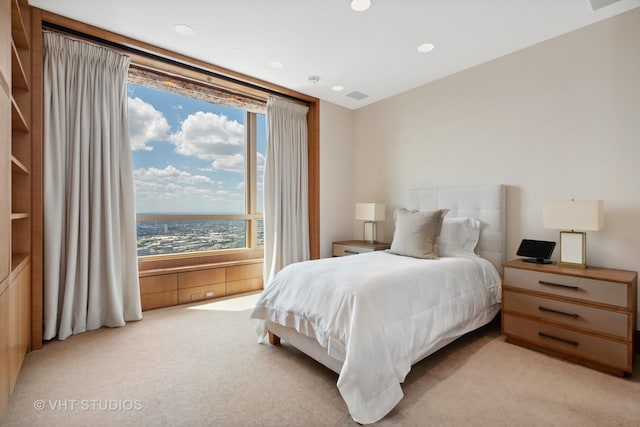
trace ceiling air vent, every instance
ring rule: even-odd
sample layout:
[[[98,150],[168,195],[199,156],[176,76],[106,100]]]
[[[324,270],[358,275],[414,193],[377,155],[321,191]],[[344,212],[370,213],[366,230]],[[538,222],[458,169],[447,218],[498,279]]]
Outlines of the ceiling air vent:
[[[617,2],[621,0],[589,0],[591,4],[592,10],[596,10],[609,5]]]
[[[352,98],[356,100],[360,100],[364,99],[368,97],[369,96],[365,94],[358,91],[354,91],[346,95],[347,96]]]

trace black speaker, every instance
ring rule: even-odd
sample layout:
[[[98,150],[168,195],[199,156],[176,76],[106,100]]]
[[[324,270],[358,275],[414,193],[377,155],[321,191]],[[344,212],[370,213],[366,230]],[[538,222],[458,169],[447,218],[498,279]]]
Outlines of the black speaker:
[[[517,252],[517,256],[530,257],[523,260],[525,262],[544,264],[549,264],[551,263],[550,259],[556,244],[555,242],[549,241],[542,241],[526,239],[523,239]]]

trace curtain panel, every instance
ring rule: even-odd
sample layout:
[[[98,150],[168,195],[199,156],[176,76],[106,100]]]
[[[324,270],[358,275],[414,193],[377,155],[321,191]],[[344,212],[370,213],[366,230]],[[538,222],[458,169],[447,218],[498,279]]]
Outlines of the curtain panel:
[[[266,287],[276,273],[288,264],[309,259],[308,184],[308,144],[307,117],[308,107],[275,97],[270,97],[267,102],[267,150],[265,162],[264,185],[264,223],[265,243],[264,282]]]
[[[106,326],[119,327],[129,321],[142,319],[136,248],[135,196],[127,117],[127,75],[130,58],[112,50],[46,31],[43,36],[44,70],[44,335],[45,340],[56,338],[63,340],[72,335]]]

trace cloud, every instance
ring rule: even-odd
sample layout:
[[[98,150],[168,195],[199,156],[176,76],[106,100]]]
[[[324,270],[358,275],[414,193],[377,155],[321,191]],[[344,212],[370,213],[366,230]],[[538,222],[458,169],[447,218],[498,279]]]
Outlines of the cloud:
[[[182,122],[180,131],[171,135],[170,139],[176,146],[176,152],[186,156],[193,156],[211,162],[214,169],[236,172],[244,172],[244,152],[245,148],[244,139],[245,126],[234,120],[229,120],[226,116],[202,111],[190,115]]]
[[[179,169],[172,165],[168,165],[164,169],[152,167],[148,168],[141,168],[134,170],[134,174],[136,189],[136,208],[138,212],[187,213],[230,213],[239,214],[243,212],[244,206],[244,182],[232,185],[233,189],[226,189],[228,183],[201,175],[196,175]]]
[[[266,156],[259,152],[257,152],[257,170],[260,172],[264,171],[264,169],[266,162]]]
[[[142,192],[149,193],[156,192],[164,187],[163,186],[163,185],[157,182],[153,182],[136,180],[136,191],[138,192]]]
[[[160,181],[165,181],[169,180],[173,185],[180,184],[215,184],[216,182],[210,178],[202,175],[194,175],[178,169],[171,165],[168,165],[165,169],[160,169],[152,167],[147,169],[142,168],[134,170],[134,177],[138,186],[140,182],[151,183],[156,183]]]
[[[167,191],[168,186],[174,186],[174,184],[164,184],[157,182],[153,182],[136,180],[136,203],[139,204],[143,203],[148,200],[168,200],[175,199],[177,194],[181,194],[174,189],[171,191]]]
[[[225,201],[219,196],[218,189],[224,184],[220,181],[216,181],[206,176],[193,174],[179,169],[172,165],[169,165],[163,169],[153,167],[134,170],[134,174],[136,189],[136,200],[137,208],[149,212],[167,211],[180,212],[192,212],[201,211],[204,207],[208,207],[209,211],[214,211],[214,207],[211,203]]]
[[[152,141],[167,140],[170,127],[167,121],[161,112],[157,110],[150,104],[137,97],[134,98],[128,97],[128,117],[129,123],[130,145],[132,150],[141,150],[150,151],[154,148],[146,144]]]
[[[214,160],[212,164],[215,170],[217,169],[235,172],[245,172],[245,162],[243,154],[237,154],[232,156],[219,156]]]

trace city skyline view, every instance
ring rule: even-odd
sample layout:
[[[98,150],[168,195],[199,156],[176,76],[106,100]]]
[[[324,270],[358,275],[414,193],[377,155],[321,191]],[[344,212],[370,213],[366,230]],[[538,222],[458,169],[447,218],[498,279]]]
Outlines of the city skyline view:
[[[161,255],[190,252],[196,252],[242,248],[246,247],[247,233],[247,222],[240,220],[186,220],[182,221],[138,221],[137,226],[137,256]],[[263,222],[258,220],[257,229],[257,243],[259,247],[264,244]]]

